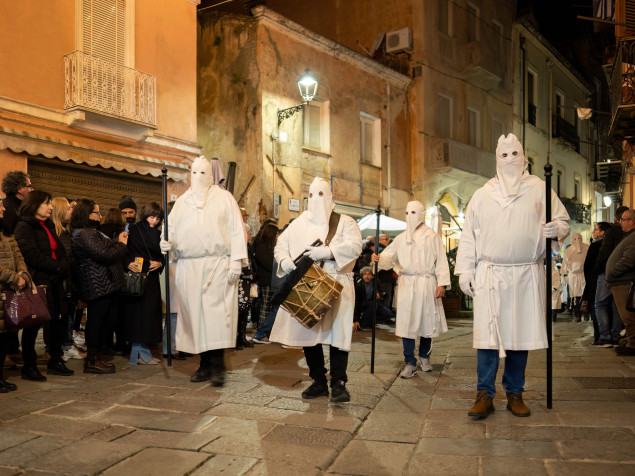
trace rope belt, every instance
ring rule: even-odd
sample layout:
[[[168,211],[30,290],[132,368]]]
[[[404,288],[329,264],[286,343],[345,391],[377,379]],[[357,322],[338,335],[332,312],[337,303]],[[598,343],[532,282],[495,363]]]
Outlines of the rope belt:
[[[532,262],[520,263],[495,263],[485,260],[479,260],[487,265],[486,271],[488,291],[488,305],[490,340],[490,345],[497,345],[499,352],[499,357],[506,357],[506,353],[504,348],[499,326],[499,319],[494,300],[494,291],[492,271],[492,267],[518,267],[534,265],[542,263],[542,260]]]

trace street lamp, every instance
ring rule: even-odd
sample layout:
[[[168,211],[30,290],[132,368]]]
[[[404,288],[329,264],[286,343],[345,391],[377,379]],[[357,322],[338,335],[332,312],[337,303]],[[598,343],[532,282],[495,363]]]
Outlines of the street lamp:
[[[310,72],[307,67],[304,74],[300,76],[297,82],[301,97],[302,97],[305,102],[288,108],[277,111],[277,123],[278,127],[286,119],[293,116],[297,112],[303,109],[316,95],[318,88],[318,81]]]
[[[606,196],[603,198],[603,202],[606,208],[610,207],[612,203],[612,200],[610,196]]]

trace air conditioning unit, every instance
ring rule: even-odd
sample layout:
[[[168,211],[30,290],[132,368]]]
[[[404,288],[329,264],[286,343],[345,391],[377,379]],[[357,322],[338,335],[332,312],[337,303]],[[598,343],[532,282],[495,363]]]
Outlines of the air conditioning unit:
[[[412,47],[412,33],[410,28],[406,27],[399,30],[387,33],[386,38],[386,53],[393,53],[413,48]]]

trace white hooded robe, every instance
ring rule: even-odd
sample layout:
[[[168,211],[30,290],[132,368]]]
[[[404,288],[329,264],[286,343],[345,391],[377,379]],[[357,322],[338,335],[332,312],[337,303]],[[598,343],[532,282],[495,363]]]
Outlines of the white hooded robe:
[[[242,217],[236,201],[230,193],[213,184],[208,190],[202,207],[197,207],[195,196],[191,189],[178,198],[168,218],[170,240],[173,244],[176,257],[175,285],[178,316],[176,332],[176,350],[196,354],[210,350],[235,347],[238,317],[238,294],[237,281],[230,284],[227,277],[230,262],[248,258]]]
[[[562,273],[568,276],[569,293],[570,297],[581,297],[583,293],[585,285],[584,268],[584,264],[589,246],[582,241],[582,237],[579,233],[575,233],[572,237],[572,245],[565,250],[563,262]]]
[[[455,274],[473,273],[474,302],[473,348],[481,349],[533,350],[547,347],[545,316],[545,239],[542,234],[542,226],[545,222],[545,182],[526,172],[521,177],[517,195],[504,197],[498,177],[491,179],[481,188],[475,192],[468,206],[456,261]],[[551,241],[555,248],[569,233],[569,216],[553,190],[551,194],[552,220],[558,227],[558,240]]]
[[[448,330],[441,299],[434,298],[437,286],[450,286],[450,274],[444,246],[440,237],[429,227],[423,224],[412,233],[412,242],[408,243],[406,231],[398,235],[390,245],[382,251],[378,265],[379,269],[389,269],[394,268],[399,270],[398,284],[399,288],[398,300],[396,304],[397,310],[395,335],[411,339],[422,337],[433,338]]]

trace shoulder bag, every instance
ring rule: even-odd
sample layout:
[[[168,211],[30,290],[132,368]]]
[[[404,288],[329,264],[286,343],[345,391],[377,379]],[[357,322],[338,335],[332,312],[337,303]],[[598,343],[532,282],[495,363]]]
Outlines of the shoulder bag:
[[[36,326],[52,319],[48,309],[46,294],[46,285],[35,286],[31,281],[31,286],[19,291],[5,290],[2,294],[2,298],[4,302],[4,315],[6,330],[13,331]]]
[[[142,296],[145,292],[148,273],[140,272],[134,272],[129,270],[124,273],[124,285],[122,289],[122,294],[129,296]],[[148,254],[148,263],[151,259],[151,256],[143,235],[137,224],[136,225]]]

